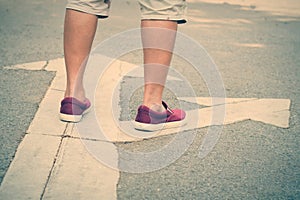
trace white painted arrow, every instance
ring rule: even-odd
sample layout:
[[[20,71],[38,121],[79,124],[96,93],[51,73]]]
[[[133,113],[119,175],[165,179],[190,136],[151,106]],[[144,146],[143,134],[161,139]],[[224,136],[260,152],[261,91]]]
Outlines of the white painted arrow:
[[[151,133],[146,137],[155,137],[163,135],[172,134],[182,131],[212,126],[213,125],[224,125],[249,120],[257,121],[283,128],[289,128],[290,106],[291,101],[288,99],[269,99],[247,98],[225,98],[199,97],[180,97],[179,100],[206,106],[205,108],[198,109],[187,111],[189,122],[186,126],[180,128],[165,130],[158,132]],[[114,107],[111,100],[115,101],[114,105],[119,105],[120,98],[118,84],[125,76],[142,77],[143,73],[142,67],[117,60],[114,60],[100,77],[94,77],[91,75],[96,74],[97,68],[103,61],[112,59],[99,55],[94,55],[97,59],[90,59],[95,62],[89,65],[96,65],[91,70],[89,76],[100,80],[95,96],[92,100],[97,99],[94,103],[94,110],[97,118],[101,120],[96,124],[90,124],[85,130],[82,137],[86,136],[90,138],[112,141],[131,141],[140,140],[144,138],[137,137],[142,133],[133,129],[132,122],[126,121],[119,121],[118,118],[120,114],[121,107]],[[63,59],[51,60],[46,70],[54,70],[59,72],[53,84],[53,88],[58,89],[64,89],[64,78]],[[31,63],[14,66],[9,68],[22,68],[34,70],[38,67],[35,66],[44,67],[46,62],[39,62],[35,63]],[[100,137],[94,130],[98,130],[93,126],[100,126],[105,136]],[[86,115],[84,121],[89,124],[89,118],[95,117],[90,115]],[[220,120],[213,120],[214,114],[220,114]],[[168,80],[181,80],[175,77],[168,76]],[[54,65],[56,69],[52,69]],[[116,111],[114,114],[112,110]],[[89,79],[85,81],[89,82]],[[105,116],[104,118],[100,116]]]
[[[289,128],[290,104],[290,99],[268,99],[246,98],[226,98],[224,103],[218,103],[225,100],[221,98],[214,98],[214,104],[213,102],[213,98],[209,97],[208,98],[204,97],[183,97],[179,100],[182,100],[193,103],[198,103],[196,104],[207,106],[207,107],[198,110],[200,119],[202,118],[199,123],[199,127],[203,127],[213,125],[220,125],[216,124],[210,123],[209,119],[211,118],[213,112],[213,108],[217,108],[225,103],[225,116],[223,124],[229,124],[237,122],[246,120],[250,120],[259,121],[264,123],[269,124],[283,128]]]
[[[57,108],[65,87],[64,63],[63,58],[44,62],[27,63],[15,66],[9,66],[5,68],[16,69],[21,68],[29,70],[38,70],[45,69],[49,71],[57,71],[56,76],[40,105],[37,113],[28,130],[24,140],[21,144],[0,188],[0,197],[3,190],[7,194],[31,198],[40,197],[46,181],[50,180],[46,190],[45,197],[58,195],[62,194],[61,185],[67,185],[66,187],[72,191],[79,187],[73,176],[77,171],[83,175],[84,181],[80,175],[82,185],[90,184],[92,180],[106,180],[98,182],[90,191],[83,193],[83,195],[103,196],[112,199],[116,198],[116,187],[119,176],[118,170],[109,169],[103,165],[118,169],[119,155],[113,143],[98,141],[92,139],[102,139],[106,141],[127,141],[142,140],[137,136],[145,133],[133,129],[131,122],[120,122],[118,113],[112,113],[114,109],[120,110],[119,106],[113,107],[111,100],[118,102],[120,101],[118,93],[113,93],[119,91],[118,82],[131,71],[133,76],[141,76],[141,72],[132,71],[138,66],[116,60],[112,62],[109,68],[104,72],[99,81],[99,86],[94,99],[99,100],[94,102],[94,114],[100,119],[99,124],[92,124],[90,119],[94,117],[91,113],[85,116],[82,122],[87,125],[83,129],[79,130],[69,124],[67,125],[59,121],[57,115]],[[189,123],[182,128],[165,130],[160,132],[151,133],[148,137],[156,137],[161,135],[172,134],[182,131],[214,125],[227,124],[251,119],[284,128],[289,127],[290,99],[267,99],[245,98],[233,98],[219,99],[207,97],[181,97],[180,100],[206,106],[205,108],[188,111]],[[199,157],[203,158],[210,152],[219,139],[220,133],[214,130],[206,134],[199,149]],[[78,136],[85,139],[81,141],[89,152],[101,162],[96,162],[84,151],[77,140]],[[211,117],[219,112],[226,117],[216,123]],[[172,154],[164,153],[168,155],[181,154],[180,148],[182,143],[178,142]],[[89,164],[87,168],[82,170],[82,166],[74,164],[74,160]],[[53,134],[75,136],[70,138],[66,137],[62,142],[60,137],[52,137]],[[94,126],[100,126],[104,136],[98,135]],[[101,65],[101,62],[95,62],[95,65]],[[37,161],[36,157],[40,157],[39,162],[31,162]],[[16,188],[21,192],[15,194]],[[34,176],[35,183],[31,185]],[[53,168],[53,173],[48,174]],[[97,72],[97,66],[93,69]],[[24,163],[32,164],[24,166]],[[56,160],[53,166],[53,159]],[[102,61],[106,59],[101,57]]]

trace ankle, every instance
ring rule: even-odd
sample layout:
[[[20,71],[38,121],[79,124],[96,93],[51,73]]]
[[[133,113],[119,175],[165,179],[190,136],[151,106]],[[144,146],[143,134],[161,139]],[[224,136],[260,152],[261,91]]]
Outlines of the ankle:
[[[64,97],[73,97],[79,100],[79,101],[83,101],[87,99],[86,98],[84,90],[76,91],[71,91],[67,89],[65,92]]]
[[[152,110],[158,112],[163,112],[165,109],[161,103],[145,103],[143,104]]]

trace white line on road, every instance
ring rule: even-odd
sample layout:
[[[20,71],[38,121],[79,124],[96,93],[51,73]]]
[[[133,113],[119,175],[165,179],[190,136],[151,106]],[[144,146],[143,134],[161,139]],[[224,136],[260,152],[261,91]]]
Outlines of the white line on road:
[[[77,131],[73,125],[58,121],[58,114],[59,102],[63,96],[63,91],[65,87],[65,75],[64,62],[62,58],[54,60],[22,64],[5,68],[14,69],[19,68],[31,70],[41,70],[56,71],[56,76],[41,103],[35,117],[18,149],[15,157],[8,170],[0,188],[0,199],[12,199],[25,198],[38,199],[42,196],[44,199],[74,198],[80,197],[86,199],[96,198],[107,199],[117,199],[116,188],[119,177],[119,171],[108,167],[95,160],[84,148]],[[180,131],[216,125],[223,125],[251,119],[283,128],[289,128],[290,104],[290,99],[267,99],[245,98],[227,98],[220,101],[202,97],[179,97],[180,100],[207,106],[205,108],[188,111],[188,115],[193,119],[193,115],[198,116],[192,126],[187,125],[183,129],[162,131],[152,137],[174,133]],[[95,98],[104,100],[94,105],[96,115],[106,115],[100,125],[106,134],[105,138],[95,141],[96,145],[105,145],[109,142],[142,140],[143,138],[134,137],[134,131],[131,126],[131,122],[116,122],[112,111],[114,90],[118,89],[119,81],[137,66],[116,60],[105,72],[99,81],[99,88],[105,87],[102,92],[96,93]],[[226,110],[224,122],[220,124],[211,123],[212,110],[225,103]],[[129,128],[133,132],[129,135],[123,131]],[[138,73],[130,76],[141,77]],[[179,80],[174,77],[168,77],[174,80]],[[119,157],[112,158],[117,162]]]

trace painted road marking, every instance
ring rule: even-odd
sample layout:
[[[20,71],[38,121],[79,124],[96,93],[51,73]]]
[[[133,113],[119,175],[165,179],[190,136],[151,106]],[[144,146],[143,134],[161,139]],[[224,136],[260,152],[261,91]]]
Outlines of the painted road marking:
[[[230,98],[220,99],[208,97],[179,97],[180,100],[206,106],[205,108],[187,111],[191,123],[181,129],[182,131],[206,127],[213,125],[224,125],[247,120],[257,121],[283,128],[289,128],[290,106],[291,103],[289,99],[269,99],[247,98]],[[93,77],[100,79],[95,96],[92,100],[96,99],[98,101],[94,103],[94,107],[97,118],[102,120],[100,125],[105,133],[105,137],[100,137],[94,134],[95,139],[106,140],[114,142],[119,141],[133,141],[143,139],[135,136],[139,134],[132,127],[132,123],[127,121],[119,121],[117,120],[120,115],[121,109],[119,105],[120,99],[120,87],[119,83],[123,80],[124,76],[139,77],[143,77],[142,67],[117,60],[114,60],[101,77]],[[65,85],[64,76],[64,61],[62,58],[53,60],[21,64],[14,66],[6,67],[9,68],[18,68],[34,70],[44,69],[51,71],[57,71],[57,78],[54,79],[52,87],[58,90],[64,90]],[[211,121],[213,112],[224,108],[225,105],[225,117],[223,121]],[[179,129],[162,130],[152,137],[171,134],[179,131]],[[103,61],[112,59],[96,54],[98,58],[90,59],[97,61]],[[176,77],[168,76],[168,80],[183,81]],[[89,72],[93,74],[93,70],[97,70],[96,66]],[[90,65],[99,65],[99,63],[90,63]],[[102,119],[101,116],[107,116]],[[129,133],[124,133],[124,130]]]
[[[290,107],[291,101],[288,99],[268,99],[246,98],[225,98],[225,107],[226,111],[224,124],[228,124],[233,123],[240,121],[248,120],[259,121],[268,124],[283,128],[289,128]],[[217,107],[223,104],[219,104],[217,103],[224,99],[219,100],[215,98],[215,103],[213,104],[212,98],[198,97],[194,98],[190,97],[183,97],[178,99],[198,104],[208,106],[207,108],[199,109],[200,115],[199,113],[200,118],[206,114],[211,117],[210,111],[211,113],[212,111],[211,107]],[[200,127],[218,124],[204,124],[204,121]]]
[[[0,196],[5,197],[17,197],[40,198],[42,194],[46,196],[51,195],[63,195],[59,190],[62,182],[68,182],[68,192],[75,188],[80,193],[88,198],[89,194],[97,195],[90,191],[82,191],[77,187],[77,183],[72,181],[74,177],[72,173],[60,180],[60,170],[67,170],[71,166],[75,167],[73,170],[77,171],[76,163],[72,164],[72,159],[64,152],[72,152],[72,148],[78,148],[77,140],[80,136],[73,124],[67,124],[63,125],[58,119],[57,114],[58,110],[53,108],[58,107],[65,85],[64,62],[62,58],[54,60],[22,64],[15,66],[9,66],[5,68],[15,69],[19,68],[31,70],[41,70],[56,71],[57,73],[50,87],[41,103],[38,111],[27,132],[28,133],[18,149],[15,157],[1,185],[0,192]],[[188,116],[201,116],[194,118],[197,120],[181,129],[177,129],[161,131],[158,135],[151,135],[148,137],[156,137],[160,135],[172,134],[179,131],[221,124],[213,124],[210,119],[213,109],[220,107],[225,106],[226,110],[226,116],[223,124],[228,124],[249,119],[284,128],[289,128],[290,104],[290,99],[267,99],[245,98],[229,98],[217,100],[209,97],[179,97],[180,100],[206,106],[205,108],[188,111]],[[105,135],[107,138],[96,138],[95,142],[101,144],[102,140],[109,141],[129,141],[140,140],[144,138],[134,137],[134,131],[131,126],[131,122],[122,121],[117,123],[113,114],[120,114],[120,108],[117,108],[115,113],[112,113],[112,106],[111,99],[116,102],[119,101],[119,87],[118,83],[131,71],[138,66],[116,60],[106,71],[99,82],[99,89],[105,85],[106,89],[96,93],[95,98],[105,97],[103,102],[95,101],[95,111],[97,115],[105,114],[107,120],[101,121],[101,125],[104,130],[113,134]],[[85,182],[90,184],[97,177],[101,178],[105,172],[106,181],[105,184],[98,182],[93,182],[95,187],[94,192],[102,196],[101,191],[106,190],[108,195],[114,194],[109,198],[116,198],[116,185],[118,181],[118,171],[104,167],[100,162],[89,161],[89,164],[93,166],[84,172]],[[84,152],[79,153],[70,157],[81,156],[83,162],[91,156]],[[46,156],[48,162],[31,162],[33,161],[39,161],[34,158]],[[34,174],[38,180],[33,184],[29,184]],[[132,132],[130,136],[121,130],[125,130],[129,127]],[[41,141],[42,148],[32,144],[36,141]],[[98,170],[99,173],[89,173],[89,169]],[[24,166],[24,163],[32,163],[32,166]],[[140,77],[142,76],[138,73],[133,76]],[[44,124],[48,128],[41,129]],[[118,160],[117,154],[113,161]],[[63,141],[60,144],[60,135]],[[53,138],[53,142],[47,138]],[[179,80],[174,77],[173,80]],[[51,166],[51,158],[53,162]]]

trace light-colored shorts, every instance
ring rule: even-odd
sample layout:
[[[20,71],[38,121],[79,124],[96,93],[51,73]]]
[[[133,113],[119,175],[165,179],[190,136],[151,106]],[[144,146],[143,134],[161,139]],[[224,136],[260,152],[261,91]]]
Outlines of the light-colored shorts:
[[[139,3],[141,11],[141,20],[165,20],[176,21],[179,23],[186,23],[186,13],[187,5],[186,0],[139,0]],[[67,8],[87,13],[96,15],[100,18],[105,18],[109,16],[109,12],[111,0],[68,0]]]

